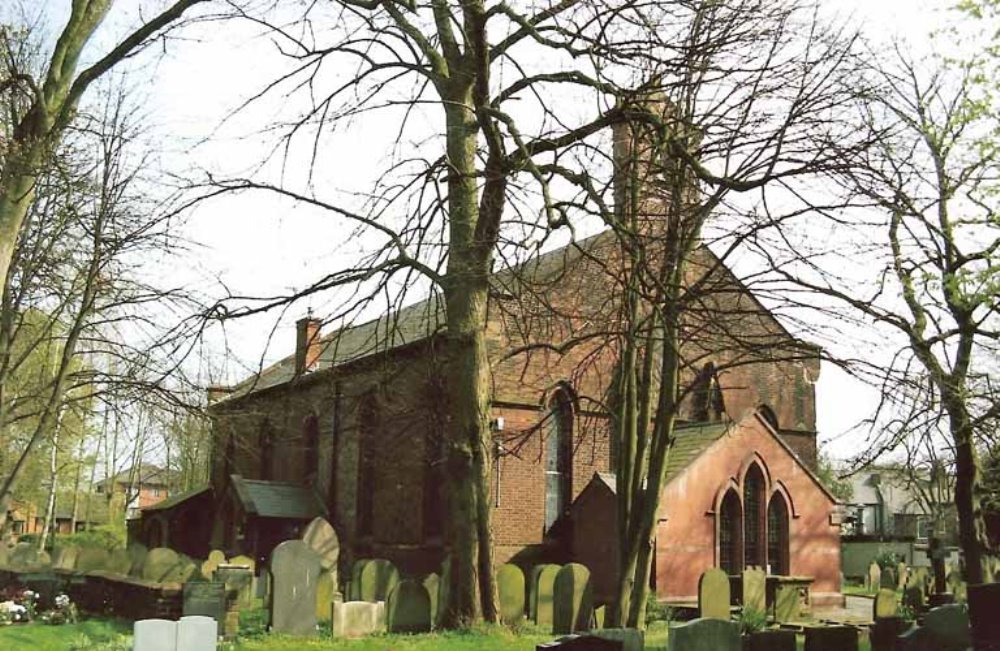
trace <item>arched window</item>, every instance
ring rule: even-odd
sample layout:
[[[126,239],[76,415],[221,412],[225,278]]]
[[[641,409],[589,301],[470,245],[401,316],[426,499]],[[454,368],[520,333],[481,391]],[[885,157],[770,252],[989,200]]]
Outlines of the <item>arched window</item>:
[[[778,419],[773,409],[767,405],[760,405],[758,408],[758,412],[761,416],[773,429],[777,431],[779,427]]]
[[[358,536],[367,536],[373,534],[376,483],[375,468],[376,458],[375,441],[378,425],[378,412],[374,399],[368,398],[362,403],[359,415],[359,443],[358,484],[356,504],[356,532]]]
[[[744,566],[764,566],[765,562],[764,554],[765,532],[765,482],[763,474],[758,465],[754,463],[749,468],[744,478],[743,494],[744,518]]]
[[[546,421],[547,426],[544,434],[545,456],[545,530],[547,531],[568,508],[571,500],[572,460],[572,429],[573,415],[571,398],[565,390],[559,390],[551,400]]]
[[[769,574],[784,575],[790,574],[789,532],[788,509],[784,496],[776,490],[769,501],[767,513],[767,526]]]
[[[718,517],[718,527],[719,565],[726,573],[731,575],[739,573],[742,569],[742,510],[738,494],[730,488],[724,496],[720,506]]]
[[[709,362],[705,364],[695,380],[691,401],[691,420],[695,422],[716,422],[722,419],[724,412],[724,406],[721,388],[719,384],[716,369],[713,363]]]
[[[259,435],[259,459],[260,463],[259,474],[261,480],[269,480],[273,479],[274,473],[274,437],[271,425],[269,421],[265,420],[261,427]]]
[[[318,470],[319,425],[318,418],[314,415],[309,415],[304,419],[302,427],[303,459],[303,467],[304,479],[316,474]]]

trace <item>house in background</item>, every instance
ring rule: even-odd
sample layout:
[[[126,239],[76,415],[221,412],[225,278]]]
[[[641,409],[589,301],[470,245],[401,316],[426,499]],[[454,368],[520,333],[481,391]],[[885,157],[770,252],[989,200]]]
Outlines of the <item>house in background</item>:
[[[176,473],[152,464],[143,463],[133,468],[125,469],[109,478],[105,478],[96,484],[96,492],[106,496],[108,502],[116,496],[124,498],[127,520],[139,517],[141,509],[151,506],[168,498],[176,481]]]
[[[52,526],[52,533],[65,534],[77,532],[107,524],[109,520],[108,502],[105,495],[81,493],[74,499],[73,493],[62,493],[57,496]],[[8,529],[15,537],[27,534],[37,535],[43,531],[45,518],[45,504],[14,500],[8,514]],[[74,507],[77,513],[74,518]]]

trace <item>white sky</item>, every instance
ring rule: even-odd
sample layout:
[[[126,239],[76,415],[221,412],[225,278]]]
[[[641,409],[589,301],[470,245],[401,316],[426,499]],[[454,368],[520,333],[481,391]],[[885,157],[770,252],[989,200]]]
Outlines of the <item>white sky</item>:
[[[254,38],[254,30],[231,25],[195,30],[196,39],[172,44],[164,57],[144,70],[150,80],[139,85],[159,144],[165,149],[165,167],[184,175],[201,168],[248,175],[261,153],[254,131],[281,113],[280,102],[269,102],[235,118],[216,131],[224,116],[283,68],[280,56],[266,43]],[[302,286],[327,270],[338,269],[355,245],[344,231],[343,223],[322,214],[257,195],[216,200],[191,213],[185,236],[197,245],[190,259],[190,269],[170,270],[172,275],[198,287],[205,295],[220,296],[223,283],[236,293],[271,294]],[[339,137],[335,151],[325,151],[316,184],[346,201],[350,193],[368,190],[381,163],[387,137],[393,136],[391,125],[367,119]],[[918,48],[941,22],[940,9],[954,3],[943,0],[823,0],[823,10],[854,15],[863,20],[871,39],[878,41],[896,34],[910,40]],[[826,366],[818,383],[819,427],[821,440],[832,440],[831,451],[840,458],[856,454],[864,445],[863,436],[843,434],[874,408],[876,395],[833,367]],[[244,365],[255,365],[279,315],[228,325],[229,346]],[[304,314],[307,302],[293,307],[278,324],[266,362],[290,353],[294,345],[294,320]],[[231,363],[225,370],[231,381],[242,374],[240,366]],[[56,26],[62,23],[55,8],[50,21]],[[312,304],[321,315],[321,305]]]

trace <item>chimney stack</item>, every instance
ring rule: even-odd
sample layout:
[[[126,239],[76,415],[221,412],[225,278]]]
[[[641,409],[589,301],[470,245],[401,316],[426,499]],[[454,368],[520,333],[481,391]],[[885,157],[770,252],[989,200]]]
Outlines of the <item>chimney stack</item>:
[[[314,370],[319,360],[321,349],[320,335],[321,321],[313,317],[310,312],[308,316],[297,321],[296,326],[297,333],[295,363],[295,370],[297,376]]]

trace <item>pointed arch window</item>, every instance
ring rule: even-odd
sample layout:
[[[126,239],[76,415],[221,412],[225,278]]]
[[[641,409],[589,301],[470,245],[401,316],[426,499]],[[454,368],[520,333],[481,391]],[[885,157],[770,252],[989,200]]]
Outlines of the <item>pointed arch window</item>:
[[[718,551],[719,565],[726,573],[731,575],[739,573],[742,569],[742,509],[739,497],[735,490],[729,489],[721,501],[718,518]]]
[[[767,529],[769,574],[786,575],[790,574],[789,531],[788,507],[782,493],[777,490],[772,496],[769,502],[767,512]]]
[[[749,468],[744,479],[744,495],[743,499],[744,511],[744,566],[758,566],[763,567],[765,563],[764,553],[765,533],[765,482],[763,474],[759,466],[755,462]]]
[[[259,435],[259,448],[260,462],[259,475],[261,480],[270,480],[274,478],[274,437],[273,430],[269,421],[265,420],[261,427]]]
[[[319,427],[318,418],[314,415],[309,415],[304,419],[302,428],[303,450],[303,465],[304,477],[314,476],[318,470]]]
[[[572,488],[572,435],[573,417],[572,400],[565,389],[560,389],[551,400],[546,421],[546,430],[544,434],[545,458],[545,502],[544,507],[546,532],[569,507]]]

